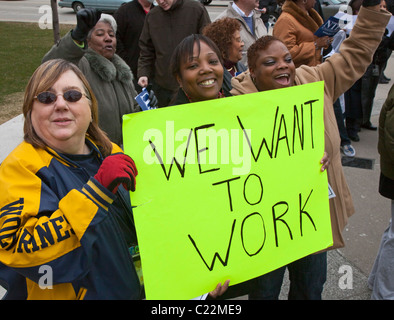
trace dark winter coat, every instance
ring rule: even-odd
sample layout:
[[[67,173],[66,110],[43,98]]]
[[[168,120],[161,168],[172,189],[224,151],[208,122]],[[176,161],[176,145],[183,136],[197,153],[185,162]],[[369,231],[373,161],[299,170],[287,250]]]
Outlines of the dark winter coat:
[[[138,58],[140,53],[139,40],[145,20],[146,14],[140,3],[136,0],[123,4],[114,15],[118,26],[116,35],[117,39],[117,53],[130,67],[134,76],[137,77]],[[152,3],[151,10],[154,6]]]
[[[379,119],[379,134],[378,149],[380,156],[381,173],[379,189],[380,194],[386,197],[394,200],[394,85],[390,90],[390,91],[386,100],[382,107]]]
[[[85,48],[81,48],[75,44],[71,37],[71,33],[69,33],[61,39],[59,43],[54,45],[50,51],[43,57],[43,62],[52,59],[61,58],[77,64],[87,79],[98,101],[99,127],[107,133],[111,141],[122,147],[122,118],[124,114],[140,111],[138,104],[134,99],[137,94],[132,81],[133,75],[129,67],[120,57],[115,54],[111,61],[91,49]]]
[[[141,51],[138,63],[138,77],[147,76],[149,80],[153,80],[161,87],[171,91],[176,91],[179,86],[169,69],[171,55],[178,44],[186,37],[192,34],[200,34],[204,26],[211,22],[208,13],[205,8],[199,1],[189,0],[176,0],[170,9],[166,11],[158,6],[154,8],[147,14],[139,43]]]

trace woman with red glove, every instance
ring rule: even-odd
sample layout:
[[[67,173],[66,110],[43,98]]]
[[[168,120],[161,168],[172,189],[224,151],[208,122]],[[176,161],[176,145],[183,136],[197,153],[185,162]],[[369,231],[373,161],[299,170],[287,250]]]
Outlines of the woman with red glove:
[[[141,287],[129,249],[137,244],[128,190],[134,191],[137,172],[134,162],[116,145],[112,143],[98,126],[97,102],[85,77],[76,66],[63,60],[50,60],[39,67],[34,73],[27,86],[23,106],[24,122],[24,140],[0,165],[0,283],[7,291],[5,299],[140,299]]]

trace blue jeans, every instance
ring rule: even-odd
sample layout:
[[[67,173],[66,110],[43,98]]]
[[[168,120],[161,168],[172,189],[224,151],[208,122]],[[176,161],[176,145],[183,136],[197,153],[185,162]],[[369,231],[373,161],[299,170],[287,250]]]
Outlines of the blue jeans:
[[[288,298],[290,300],[321,300],[321,296],[326,279],[327,269],[327,252],[310,255],[293,262],[286,266],[280,268],[262,276],[257,279],[257,285],[249,292],[249,300],[278,300],[286,268],[287,267],[289,271],[290,287]]]

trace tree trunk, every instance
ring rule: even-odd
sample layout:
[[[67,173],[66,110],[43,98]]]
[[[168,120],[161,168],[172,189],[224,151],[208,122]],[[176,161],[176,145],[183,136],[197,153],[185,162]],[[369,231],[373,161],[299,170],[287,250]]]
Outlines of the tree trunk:
[[[60,35],[59,20],[57,6],[57,0],[50,0],[51,4],[52,12],[52,19],[54,38],[54,43],[57,43],[60,39]]]

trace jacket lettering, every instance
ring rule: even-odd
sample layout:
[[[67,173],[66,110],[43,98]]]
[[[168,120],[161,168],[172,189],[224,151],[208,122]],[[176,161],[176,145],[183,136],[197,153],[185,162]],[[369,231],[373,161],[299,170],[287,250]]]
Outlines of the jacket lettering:
[[[68,230],[61,230],[65,227],[63,223],[67,223],[65,217],[61,216],[56,217],[35,226],[34,231],[34,236],[25,228],[17,240],[16,236],[21,226],[21,216],[24,206],[24,198],[20,198],[20,199],[6,205],[0,209],[0,218],[6,217],[5,221],[2,224],[0,231],[0,245],[3,249],[10,250],[17,243],[16,251],[20,253],[24,252],[29,253],[34,252],[52,245],[56,242],[60,242],[69,238],[74,232],[72,229]]]
[[[39,225],[34,228],[34,234],[39,235],[35,239],[30,232],[25,228],[23,232],[19,239],[17,250],[20,253],[24,252],[29,253],[38,251],[56,243],[63,241],[69,238],[74,233],[72,229],[68,230],[62,230],[65,226],[61,224],[67,220],[62,216],[58,216],[47,221]],[[37,240],[39,242],[37,245]]]
[[[15,244],[16,240],[16,232],[19,228],[21,224],[21,220],[20,216],[22,212],[24,205],[24,198],[20,198],[13,202],[6,205],[0,209],[0,218],[7,217],[3,223],[0,232],[0,246],[4,249],[8,250]]]
[[[13,202],[6,205],[0,209],[1,214],[0,215],[0,219],[5,216],[8,215],[20,215],[22,212],[24,205],[24,198],[20,198],[19,200]]]
[[[54,241],[49,225],[48,226],[49,221],[45,222],[41,225],[38,225],[36,228],[37,233],[40,239],[42,249],[54,244]],[[43,228],[44,226],[45,230]],[[48,244],[49,241],[49,246]]]

